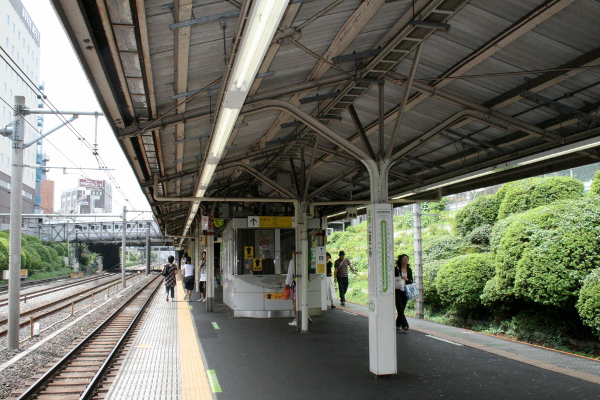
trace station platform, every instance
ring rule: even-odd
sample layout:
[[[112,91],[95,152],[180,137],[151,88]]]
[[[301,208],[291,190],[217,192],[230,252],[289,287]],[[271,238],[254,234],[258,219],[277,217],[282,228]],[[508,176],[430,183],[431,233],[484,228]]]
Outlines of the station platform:
[[[152,304],[132,348],[106,397],[113,399],[396,399],[404,398],[493,399],[600,399],[600,361],[563,353],[423,320],[409,318],[411,329],[407,332],[397,331],[397,350],[398,359],[398,375],[378,377],[369,372],[367,307],[349,303],[314,317],[308,333],[298,333],[295,328],[288,325],[290,318],[259,319],[235,318],[220,299],[221,292],[216,290],[215,312],[207,313],[205,303],[196,301],[184,302],[181,282],[177,282],[177,302],[166,302],[163,288]],[[194,293],[192,300],[198,299],[198,294]]]

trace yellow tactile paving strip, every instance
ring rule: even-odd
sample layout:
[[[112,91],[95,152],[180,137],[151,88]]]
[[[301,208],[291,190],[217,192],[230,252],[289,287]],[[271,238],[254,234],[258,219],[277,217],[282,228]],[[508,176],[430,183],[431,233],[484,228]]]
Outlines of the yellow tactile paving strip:
[[[184,295],[183,282],[178,276],[178,283],[181,287],[181,290],[177,290],[178,320],[180,347],[180,357],[182,376],[182,384],[183,388],[182,397],[184,400],[189,399],[212,399],[210,388],[200,350],[189,309],[189,303],[183,300]]]

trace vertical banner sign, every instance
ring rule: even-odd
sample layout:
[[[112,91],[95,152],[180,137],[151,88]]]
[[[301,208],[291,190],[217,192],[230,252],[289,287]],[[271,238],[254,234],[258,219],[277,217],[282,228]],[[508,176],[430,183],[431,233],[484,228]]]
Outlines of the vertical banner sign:
[[[322,275],[326,274],[326,250],[325,246],[317,246],[316,249],[316,269],[317,274],[322,274]]]
[[[367,207],[367,247],[369,267],[369,276],[375,279],[369,279],[368,292],[369,290],[369,306],[370,310],[376,312],[376,297],[383,295],[394,295],[393,276],[393,227],[391,206],[386,204],[378,204]]]

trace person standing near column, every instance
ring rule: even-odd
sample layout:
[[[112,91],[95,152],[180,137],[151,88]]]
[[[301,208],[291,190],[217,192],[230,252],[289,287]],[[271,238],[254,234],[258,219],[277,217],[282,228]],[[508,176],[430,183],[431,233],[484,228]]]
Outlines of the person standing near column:
[[[191,263],[191,258],[187,257],[184,264],[182,268],[183,272],[183,285],[186,293],[183,299],[185,301],[189,301],[194,287],[194,267]]]
[[[335,262],[335,274],[338,284],[340,295],[341,306],[345,306],[345,295],[348,288],[348,268],[350,268],[356,275],[356,271],[351,264],[350,260],[345,257],[345,252],[340,250],[339,254],[339,258]]]
[[[333,265],[331,258],[331,254],[326,252],[326,278],[327,294],[327,298],[331,303],[331,308],[334,309],[336,308],[334,304],[335,294],[333,279],[332,275]]]
[[[406,284],[411,284],[413,281],[412,271],[409,265],[409,257],[405,253],[398,256],[395,268],[395,300],[397,312],[396,329],[406,331],[409,329],[409,325],[404,313],[407,301],[404,288]]]
[[[207,277],[206,270],[207,266],[206,259],[206,251],[203,251],[199,269],[199,276],[200,274],[199,285],[200,297],[198,301],[202,301],[205,302],[206,300],[206,287],[207,281],[206,283]]]

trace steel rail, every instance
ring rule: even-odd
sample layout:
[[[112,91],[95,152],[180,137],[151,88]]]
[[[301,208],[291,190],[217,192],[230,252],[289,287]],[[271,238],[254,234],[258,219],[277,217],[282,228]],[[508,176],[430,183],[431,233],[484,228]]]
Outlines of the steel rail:
[[[37,395],[40,391],[60,373],[63,368],[76,358],[79,354],[88,344],[94,340],[96,336],[114,320],[122,311],[128,307],[130,303],[136,299],[136,297],[150,285],[158,279],[162,282],[162,278],[158,275],[155,279],[149,282],[141,288],[126,302],[85,338],[52,367],[32,385],[23,392],[18,398],[20,400],[30,399]],[[139,316],[144,312],[150,298],[151,299],[160,286],[160,282],[154,289],[148,299],[140,309],[133,320],[139,320]],[[127,335],[132,331],[132,325],[130,325],[123,335]],[[92,382],[96,382],[98,378],[95,376],[87,387],[89,387]],[[123,340],[122,336],[117,345],[121,345]],[[110,355],[116,354],[114,348]],[[89,392],[86,387],[84,394]]]
[[[49,294],[53,293],[76,286],[92,282],[100,279],[104,279],[110,276],[96,276],[98,277],[88,278],[75,282],[70,282],[63,285],[50,288],[43,289],[36,292],[26,293],[20,295],[20,299],[25,302],[29,299],[35,298]],[[8,303],[8,299],[0,300],[0,307],[5,307]]]
[[[59,306],[47,312],[34,317],[33,320],[38,320],[60,311],[72,305],[70,303],[78,303],[87,300],[87,296],[76,300],[69,300],[71,299],[81,297],[82,294],[91,292],[94,294],[102,292],[108,288],[115,285],[115,282],[119,283],[121,278],[120,277],[103,285],[99,288],[94,288],[83,291],[63,299],[20,313],[20,318],[22,318],[29,315],[57,305]],[[21,328],[31,323],[30,319],[19,323],[19,328]],[[0,325],[6,325],[8,321],[8,318],[4,318],[0,320]],[[0,331],[0,337],[4,336],[8,333],[7,329]],[[126,279],[129,279],[136,275],[131,275]],[[59,304],[64,303],[63,306]]]
[[[80,397],[80,399],[91,399],[102,382],[105,374],[107,373],[118,353],[120,351],[138,323],[145,311],[148,305],[161,285],[163,280],[161,275],[158,275],[157,277],[146,285],[131,298],[126,305],[127,305],[148,286],[158,280],[158,284],[157,284],[127,328],[113,349],[90,382]]]

